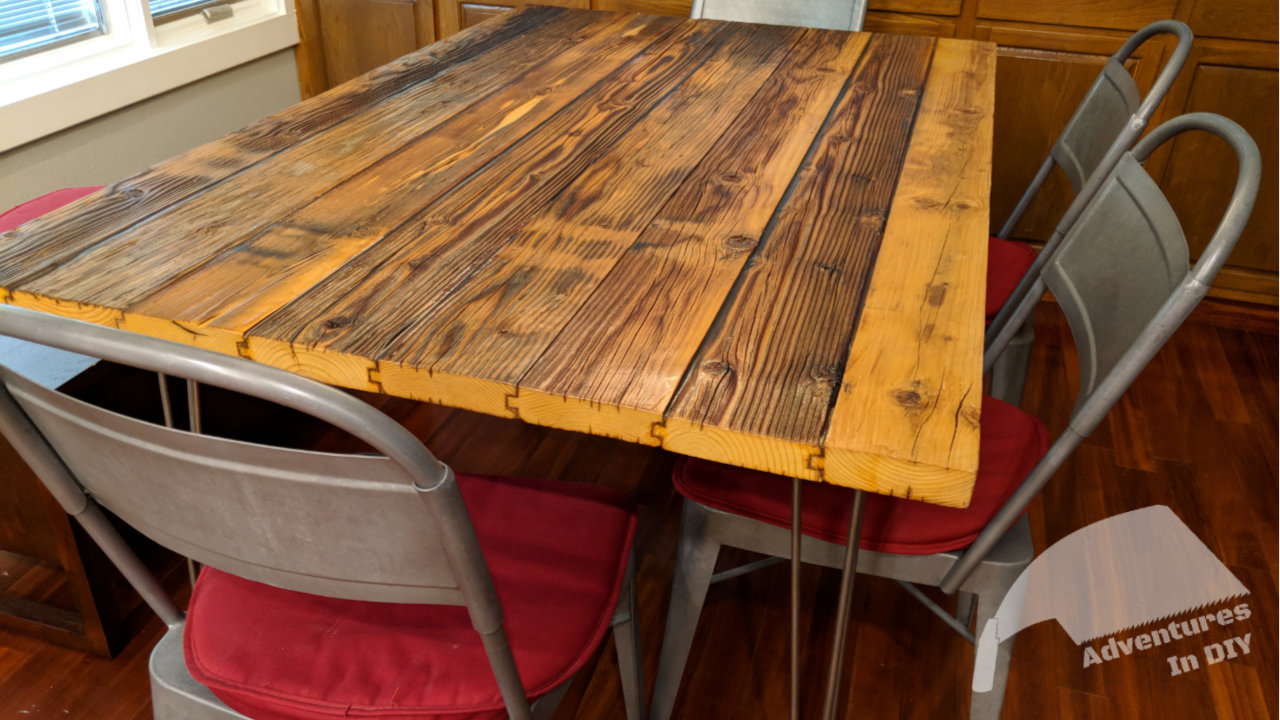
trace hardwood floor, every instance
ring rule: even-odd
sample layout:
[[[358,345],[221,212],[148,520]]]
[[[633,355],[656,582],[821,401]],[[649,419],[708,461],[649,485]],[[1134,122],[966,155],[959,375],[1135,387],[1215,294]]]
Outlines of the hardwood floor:
[[[1080,527],[1127,510],[1155,504],[1169,505],[1247,587],[1251,618],[1205,635],[1207,642],[1250,633],[1250,653],[1172,677],[1167,656],[1198,654],[1203,643],[1191,641],[1082,668],[1082,651],[1055,621],[1034,626],[1018,634],[1004,717],[1052,720],[1277,718],[1277,501],[1277,340],[1274,313],[1247,323],[1247,330],[1216,325],[1222,314],[1208,311],[1183,328],[1031,508],[1030,519],[1039,550]],[[641,509],[639,537],[641,622],[648,677],[655,669],[674,555],[679,503],[667,479],[673,456],[619,442],[549,431],[516,422],[379,398],[387,409],[429,439],[430,447],[460,470],[538,475],[618,485],[634,492]],[[858,577],[846,667],[846,718],[966,718],[972,649],[891,582]],[[712,586],[675,713],[678,718],[783,718],[787,711],[787,569],[781,565]],[[0,718],[50,718],[140,719],[150,717],[146,658],[161,629],[151,617],[138,635],[115,660],[105,660],[14,634],[0,634]],[[1065,325],[1053,305],[1042,305],[1037,314],[1038,337],[1024,408],[1044,418],[1054,433],[1064,428],[1075,393],[1066,369],[1075,361]],[[805,717],[817,716],[838,574],[808,567],[804,574]],[[621,718],[621,700],[610,646],[579,677],[556,713],[557,720]]]

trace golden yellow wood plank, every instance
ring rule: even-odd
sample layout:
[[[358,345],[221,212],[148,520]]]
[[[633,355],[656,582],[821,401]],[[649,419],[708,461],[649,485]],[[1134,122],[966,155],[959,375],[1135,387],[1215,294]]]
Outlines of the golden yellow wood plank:
[[[940,40],[875,271],[825,440],[824,479],[837,484],[959,507],[968,505],[978,463],[986,241],[991,164],[995,50],[994,45]]]
[[[521,416],[533,422],[576,430],[608,423],[618,437],[644,437],[650,425],[661,420],[706,331],[767,226],[846,80],[866,47],[867,36],[809,33],[800,41],[750,105],[726,129],[708,155],[564,330],[521,383]],[[535,392],[553,397],[533,404]],[[611,408],[627,408],[629,412],[616,417]],[[607,420],[596,416],[598,411],[611,413]]]
[[[229,355],[238,355],[243,338],[238,334],[220,330],[203,328],[171,319],[127,313],[119,309],[72,301],[67,301],[22,291],[0,294],[0,302],[52,314],[84,321],[203,348]]]

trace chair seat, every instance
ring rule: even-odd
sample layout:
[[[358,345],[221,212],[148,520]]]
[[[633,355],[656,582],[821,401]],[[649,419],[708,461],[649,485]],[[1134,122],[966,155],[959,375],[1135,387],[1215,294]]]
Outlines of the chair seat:
[[[185,653],[191,674],[233,709],[259,719],[359,717],[482,719],[507,717],[499,691],[479,638],[464,607],[360,602],[314,596],[275,588],[206,568],[195,586],[186,623]],[[625,496],[611,488],[576,483],[458,475],[459,483],[504,611],[504,625],[528,696],[535,699],[568,679],[588,660],[610,626],[627,565],[635,524],[635,513]]]
[[[1037,253],[1026,244],[994,237],[989,237],[985,311],[988,322],[993,319],[1011,296],[1018,284],[1034,262]]]
[[[979,468],[972,500],[966,509],[957,509],[870,493],[866,494],[860,547],[867,550],[898,554],[923,555],[968,547],[1048,449],[1048,435],[1043,422],[1013,406],[987,396],[982,405]],[[783,527],[791,527],[791,480],[776,475],[689,458],[679,463],[672,478],[677,489],[684,496],[709,507]],[[802,533],[835,544],[846,542],[851,504],[850,489],[821,483],[806,483],[802,490]]]
[[[66,188],[54,191],[19,205],[0,214],[0,232],[5,232],[16,228],[29,221],[61,207],[89,194],[101,189],[101,186],[80,187]]]

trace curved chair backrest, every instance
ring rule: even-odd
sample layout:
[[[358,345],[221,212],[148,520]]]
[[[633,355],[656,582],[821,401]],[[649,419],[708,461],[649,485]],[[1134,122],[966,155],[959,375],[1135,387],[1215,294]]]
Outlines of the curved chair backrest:
[[[838,30],[861,31],[868,5],[866,0],[694,0],[690,16],[695,19],[709,19]]]
[[[1191,113],[1161,125],[1120,158],[1057,251],[1033,279],[1030,290],[993,346],[996,357],[1031,313],[1043,292],[1049,288],[1068,319],[1079,356],[1080,391],[1067,429],[949,574],[943,589],[952,592],[1018,516],[1085,436],[1091,433],[1122,394],[1203,297],[1237,241],[1251,213],[1261,177],[1261,159],[1256,144],[1241,127],[1229,119],[1206,113]],[[1224,140],[1237,155],[1238,175],[1233,195],[1215,232],[1194,267],[1190,267],[1188,245],[1174,211],[1142,164],[1159,145],[1190,129],[1209,131]]]
[[[1182,67],[1191,50],[1192,34],[1186,24],[1173,20],[1154,22],[1133,34],[1115,54],[1110,57],[1072,116],[998,235],[1001,239],[1008,237],[1056,164],[1061,167],[1076,194],[1033,266],[994,321],[987,336],[988,344],[1007,319],[1007,314],[1028,291],[1030,278],[1040,269],[1056,249],[1063,235],[1074,223],[1111,168],[1142,133]],[[1175,35],[1178,40],[1175,50],[1162,68],[1147,96],[1142,98],[1137,85],[1123,65],[1145,41],[1160,34]]]
[[[340,455],[263,446],[162,427],[113,413],[37,384],[0,365],[0,428],[68,513],[81,522],[167,624],[176,625],[183,617],[102,516],[97,502],[162,545],[198,561],[242,577],[301,592],[356,600],[466,605],[475,629],[484,637],[510,709],[521,717],[529,710],[508,651],[491,652],[506,645],[500,606],[455,478],[412,434],[373,407],[343,392],[289,372],[195,348],[17,308],[0,305],[0,334],[252,395],[314,416],[368,443],[383,456]]]

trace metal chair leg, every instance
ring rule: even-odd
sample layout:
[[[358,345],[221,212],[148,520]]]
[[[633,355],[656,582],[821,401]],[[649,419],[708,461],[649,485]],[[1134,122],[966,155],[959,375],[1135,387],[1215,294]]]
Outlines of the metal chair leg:
[[[1010,341],[992,367],[989,394],[994,397],[1016,406],[1020,406],[1028,372],[1034,338],[1034,324],[1031,316],[1026,321]]]
[[[833,720],[837,712],[841,673],[847,636],[850,607],[852,602],[852,593],[856,571],[865,493],[860,490],[854,490],[850,520],[844,557],[841,583],[831,657],[828,670],[827,686],[823,714],[824,720]]]
[[[800,720],[800,649],[799,645],[800,627],[799,621],[801,548],[802,528],[802,480],[793,477],[792,484],[791,550],[790,559],[790,687],[789,714],[790,720]]]
[[[999,720],[1004,700],[1007,685],[1014,637],[1010,637],[998,644],[994,680],[991,691],[983,693],[973,693],[971,699],[970,720]],[[978,596],[975,627],[980,631],[995,614],[1004,595],[989,594]]]
[[[650,714],[650,720],[668,720],[672,712],[696,629],[721,545],[706,538],[705,518],[702,509],[685,500],[671,598],[660,656]]]
[[[645,720],[643,666],[639,634],[637,630],[637,605],[635,571],[636,573],[634,553],[629,561],[618,607],[612,625],[627,720]]]
[[[957,593],[957,607],[954,616],[958,622],[967,627],[972,627],[973,614],[975,610],[977,598],[976,594],[969,592],[961,591]]]

